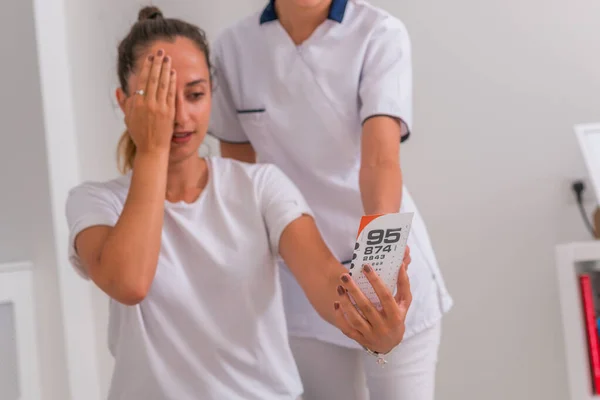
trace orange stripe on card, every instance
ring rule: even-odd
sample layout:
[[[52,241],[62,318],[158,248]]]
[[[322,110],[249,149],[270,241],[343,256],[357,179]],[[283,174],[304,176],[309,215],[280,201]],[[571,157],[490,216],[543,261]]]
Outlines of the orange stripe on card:
[[[378,214],[374,215],[362,216],[357,236],[357,238],[359,237],[362,231],[370,222],[379,217],[385,214]]]

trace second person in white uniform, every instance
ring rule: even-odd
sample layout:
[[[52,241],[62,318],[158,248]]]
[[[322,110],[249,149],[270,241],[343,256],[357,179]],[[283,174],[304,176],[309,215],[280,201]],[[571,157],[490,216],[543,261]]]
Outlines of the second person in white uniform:
[[[272,0],[264,9],[242,20],[222,33],[214,45],[214,62],[218,76],[209,132],[221,141],[221,155],[245,161],[275,163],[299,187],[315,214],[318,226],[331,250],[342,263],[351,259],[361,215],[403,211],[415,213],[409,243],[412,261],[409,271],[413,301],[407,317],[404,341],[386,357],[388,363],[382,369],[371,356],[325,321],[316,313],[288,268],[281,263],[283,292],[291,344],[303,381],[306,400],[366,399],[377,400],[432,400],[442,317],[452,306],[452,300],[446,288],[424,223],[410,195],[403,184],[399,158],[400,142],[408,138],[412,123],[412,76],[410,39],[403,23],[386,12],[360,0]]]

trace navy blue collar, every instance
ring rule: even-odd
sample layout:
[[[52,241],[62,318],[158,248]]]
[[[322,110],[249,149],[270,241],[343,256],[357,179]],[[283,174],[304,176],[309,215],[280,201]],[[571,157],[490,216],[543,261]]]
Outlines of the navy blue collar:
[[[328,19],[341,23],[343,19],[348,1],[349,0],[332,0],[328,16]],[[275,0],[270,0],[268,4],[263,11],[260,17],[260,24],[277,20],[278,18],[275,8]]]

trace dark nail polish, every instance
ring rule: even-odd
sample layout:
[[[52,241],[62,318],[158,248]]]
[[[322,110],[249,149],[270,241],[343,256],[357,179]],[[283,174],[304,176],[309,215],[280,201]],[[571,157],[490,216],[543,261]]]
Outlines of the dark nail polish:
[[[148,58],[149,61],[153,61],[154,57],[153,55],[149,55]]]
[[[171,76],[175,74],[175,71],[173,70],[171,70],[170,73]]]
[[[370,273],[372,269],[371,268],[369,265],[365,265],[363,268],[363,269],[365,272],[366,273]]]
[[[337,290],[339,295],[345,295],[346,293],[346,292],[345,288],[340,285],[341,286],[338,286]]]
[[[334,309],[337,310],[338,310],[340,306],[339,302],[334,302]]]
[[[157,54],[158,56],[162,56],[163,54],[163,50],[161,49],[162,50],[158,50]]]
[[[169,61],[169,58],[170,57],[166,56],[163,61],[166,63]]]
[[[348,283],[349,281],[349,277],[346,275],[342,275],[341,279],[344,283]]]

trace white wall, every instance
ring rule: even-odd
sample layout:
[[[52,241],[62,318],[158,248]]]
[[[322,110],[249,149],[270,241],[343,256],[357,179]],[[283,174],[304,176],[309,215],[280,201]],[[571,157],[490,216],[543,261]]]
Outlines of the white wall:
[[[31,6],[28,2],[9,0],[5,7],[6,21],[0,25],[0,34],[4,37],[14,37],[17,31],[21,40],[4,40],[0,42],[0,51],[19,62],[4,62],[2,74],[9,79],[3,79],[3,89],[0,93],[0,119],[3,125],[3,142],[0,148],[0,185],[2,189],[0,221],[0,262],[23,260],[30,257],[32,245],[29,239],[32,232],[32,221],[29,217],[29,210],[39,203],[35,197],[44,191],[37,186],[44,185],[44,176],[40,174],[45,164],[43,141],[38,140],[43,137],[41,106],[37,73],[36,47]]]
[[[0,51],[3,55],[0,70],[3,88],[0,92],[0,120],[2,124],[2,143],[0,147],[0,219],[0,262],[31,261],[34,266],[35,310],[39,330],[44,333],[37,335],[39,356],[42,400],[55,400],[68,398],[61,309],[59,298],[55,257],[52,239],[52,219],[49,198],[48,172],[44,133],[44,121],[42,109],[33,8],[32,1],[10,0],[3,2],[3,21],[0,25]]]
[[[585,174],[571,129],[576,122],[600,120],[594,94],[600,91],[600,78],[596,71],[600,56],[597,44],[600,3],[591,0],[508,2],[484,2],[473,0],[458,0],[453,2],[372,0],[404,20],[412,35],[415,73],[415,133],[402,152],[405,177],[425,217],[456,305],[445,322],[438,382],[438,400],[484,399],[489,400],[564,400],[567,394],[562,341],[553,260],[553,246],[558,242],[588,238],[569,192],[569,181]],[[116,175],[114,149],[123,126],[111,104],[115,83],[116,45],[134,19],[141,1],[124,2],[67,0],[69,41],[82,179],[105,179]],[[264,3],[258,0],[209,2],[155,0],[167,15],[182,16],[203,26],[212,38],[219,29]],[[106,352],[106,298],[96,291],[94,298],[97,314],[98,352],[102,355],[101,381],[106,388],[112,363]]]
[[[415,134],[401,152],[406,179],[428,223],[436,249],[456,305],[444,326],[439,375],[438,400],[484,399],[489,400],[564,400],[567,396],[561,327],[554,271],[553,246],[560,242],[588,238],[569,189],[570,180],[586,175],[572,129],[572,124],[600,120],[598,97],[600,90],[600,42],[600,3],[593,0],[542,0],[493,2],[473,0],[439,1],[426,0],[414,1],[372,0],[405,20],[413,40],[415,79]]]

